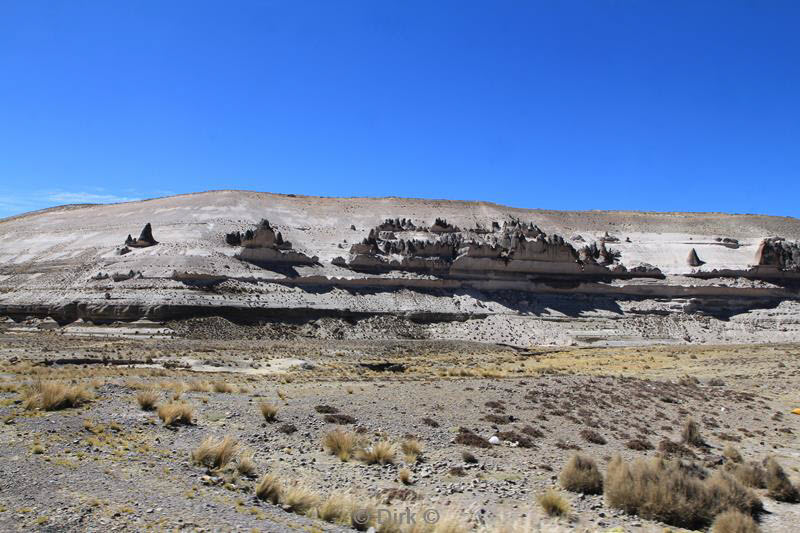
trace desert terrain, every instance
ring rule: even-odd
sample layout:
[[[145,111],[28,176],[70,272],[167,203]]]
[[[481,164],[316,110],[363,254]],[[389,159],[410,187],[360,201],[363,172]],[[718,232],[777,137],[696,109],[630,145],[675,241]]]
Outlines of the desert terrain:
[[[114,205],[67,206],[0,220],[0,448],[4,466],[0,484],[0,530],[51,531],[197,530],[445,532],[600,531],[793,532],[800,517],[800,451],[797,442],[800,421],[800,327],[798,296],[800,220],[752,215],[524,211],[485,203],[400,199],[336,199],[219,191]]]

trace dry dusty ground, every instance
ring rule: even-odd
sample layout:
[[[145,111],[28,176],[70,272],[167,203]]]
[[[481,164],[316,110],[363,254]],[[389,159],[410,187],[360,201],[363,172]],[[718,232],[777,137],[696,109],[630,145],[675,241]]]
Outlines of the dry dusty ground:
[[[629,459],[662,453],[665,441],[680,442],[682,425],[692,416],[708,446],[672,446],[667,452],[695,462],[708,471],[725,468],[722,450],[733,444],[749,462],[775,456],[795,484],[800,480],[799,418],[790,411],[800,406],[800,345],[680,346],[522,350],[494,345],[429,341],[260,340],[256,339],[125,336],[73,337],[53,331],[9,331],[7,325],[0,327],[0,458],[0,530],[207,530],[324,531],[349,529],[257,499],[253,488],[264,473],[276,473],[286,487],[299,482],[324,497],[345,489],[359,502],[376,501],[379,508],[433,510],[441,516],[454,515],[474,529],[519,521],[522,531],[663,531],[668,525],[626,514],[609,506],[602,495],[579,495],[559,488],[558,474],[576,447],[596,460],[602,473],[613,455]],[[425,448],[416,460],[397,449],[394,464],[368,465],[356,459],[341,461],[323,449],[323,437],[337,427],[353,431],[364,443],[386,439],[398,444],[414,435]],[[256,468],[254,477],[234,473],[235,458],[226,469],[211,471],[192,462],[189,455],[207,436],[237,438],[240,451],[251,451]],[[94,399],[79,407],[50,411],[25,408],[25,389],[39,379],[87,385]],[[193,407],[192,425],[164,426],[155,412],[139,409],[137,393],[155,388],[160,405],[177,398]],[[756,488],[766,510],[760,521],[761,531],[792,532],[800,521],[800,504],[778,503]],[[572,506],[567,517],[549,517],[537,503],[537,495],[555,486]],[[278,406],[277,421],[266,422],[258,407],[263,400]],[[636,438],[654,449],[632,450],[626,444]],[[411,470],[410,485],[397,480],[402,467]],[[474,464],[463,461],[465,450],[477,458]],[[484,444],[493,435],[501,439],[498,445]],[[459,427],[477,435],[470,439]]]

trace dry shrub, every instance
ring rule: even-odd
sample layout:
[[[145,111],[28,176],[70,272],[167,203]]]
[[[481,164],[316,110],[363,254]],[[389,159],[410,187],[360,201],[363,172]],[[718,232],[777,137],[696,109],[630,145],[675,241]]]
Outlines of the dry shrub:
[[[221,439],[215,439],[212,437],[208,437],[192,452],[191,457],[194,463],[216,469],[220,469],[226,466],[234,456],[238,450],[238,444],[236,439],[230,436],[227,436]]]
[[[330,495],[317,506],[317,516],[322,520],[326,522],[344,525],[348,525],[351,518],[350,514],[352,505],[351,498],[347,493],[337,492]]]
[[[149,390],[144,390],[139,392],[136,397],[138,403],[141,409],[145,411],[151,411],[154,409],[159,397],[157,392],[151,389]]]
[[[477,457],[475,455],[468,451],[464,450],[463,452],[462,450],[462,458],[465,463],[470,464],[477,464],[479,461]]]
[[[603,445],[607,443],[606,439],[596,431],[587,429],[585,429],[580,432],[581,437],[588,442],[596,444]]]
[[[314,508],[318,504],[320,499],[317,493],[304,485],[298,484],[290,487],[281,494],[280,502],[285,510],[291,512],[298,514],[306,514]]]
[[[723,451],[723,456],[728,460],[734,463],[743,463],[743,458],[740,452],[736,448],[731,445],[727,445]]]
[[[351,497],[346,493],[342,492],[335,492],[322,501],[317,507],[317,517],[321,520],[334,524],[348,525],[350,520]]]
[[[27,409],[41,409],[50,411],[80,406],[94,398],[92,394],[83,384],[70,385],[56,381],[37,381],[26,391],[24,404]]]
[[[208,382],[202,381],[192,381],[184,384],[184,385],[188,391],[193,392],[199,392],[206,393],[211,392],[212,388]]]
[[[256,486],[255,493],[257,498],[271,503],[276,504],[280,501],[283,490],[279,477],[275,474],[271,473],[262,477],[262,478]]]
[[[268,402],[263,401],[259,403],[259,409],[262,415],[267,422],[271,423],[275,421],[278,413],[279,407],[275,405]]]
[[[603,478],[597,467],[596,463],[592,458],[576,452],[567,462],[561,472],[559,480],[563,488],[569,491],[587,494],[601,494],[603,489]]]
[[[324,420],[329,423],[340,424],[344,425],[347,424],[354,424],[357,420],[353,417],[348,415],[336,413],[337,414],[329,414],[324,417]]]
[[[483,437],[476,434],[467,428],[463,427],[459,427],[458,433],[455,439],[456,443],[464,445],[482,448],[490,448],[491,446],[488,440]]]
[[[213,391],[219,393],[231,393],[235,392],[235,387],[231,384],[226,382],[218,381],[212,384]]]
[[[422,454],[424,447],[422,443],[417,438],[407,438],[402,441],[401,445],[401,449],[408,463],[414,463],[418,461]]]
[[[718,470],[710,478],[703,480],[691,468],[675,460],[655,459],[638,459],[629,464],[616,455],[609,464],[605,482],[605,493],[607,502],[610,506],[621,509],[630,514],[637,514],[643,518],[658,520],[674,526],[696,529],[708,526],[716,515],[729,508],[737,509],[747,514],[756,514],[762,510],[761,503],[752,491],[744,487],[734,478]]]
[[[181,424],[188,425],[192,424],[193,409],[190,405],[182,402],[172,402],[158,407],[157,413],[160,419],[163,421],[165,425],[177,425]]]
[[[726,471],[732,475],[741,483],[748,487],[757,488],[766,488],[766,473],[760,464],[754,462],[750,462],[745,464],[730,463],[726,463],[724,467]]]
[[[382,440],[363,449],[359,450],[358,457],[361,461],[367,464],[378,464],[382,465],[394,463],[395,460],[396,448],[394,444],[386,440]]]
[[[352,457],[357,441],[357,437],[353,432],[336,429],[326,434],[323,438],[323,447],[329,454],[337,456],[341,461],[347,461]]]
[[[720,513],[715,519],[711,527],[711,533],[759,533],[759,529],[752,517],[732,509]]]
[[[409,485],[413,483],[412,476],[412,472],[407,468],[401,468],[398,472],[398,477],[399,481],[405,485]]]
[[[690,416],[686,421],[682,430],[681,438],[683,443],[694,446],[699,447],[705,446],[705,442],[700,432],[699,425]]]
[[[238,473],[244,476],[249,477],[254,477],[256,473],[256,465],[254,461],[252,452],[242,452],[237,461],[237,469]]]
[[[648,440],[644,439],[637,438],[629,440],[625,443],[626,447],[632,450],[641,451],[653,450],[653,445]]]
[[[569,514],[570,510],[569,502],[560,494],[555,490],[551,488],[544,493],[539,495],[537,499],[543,510],[550,516],[565,516]]]
[[[766,487],[768,492],[768,496],[774,500],[791,503],[797,503],[800,499],[800,494],[797,488],[793,486],[783,469],[775,459],[771,457],[766,461]]]

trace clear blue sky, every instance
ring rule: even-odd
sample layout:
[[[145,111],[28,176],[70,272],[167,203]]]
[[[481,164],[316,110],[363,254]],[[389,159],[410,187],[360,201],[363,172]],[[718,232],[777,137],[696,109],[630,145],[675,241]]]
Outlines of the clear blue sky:
[[[223,188],[334,196],[403,196],[487,200],[516,206],[562,209],[622,209],[745,212],[800,216],[800,1],[688,1],[615,0],[487,1],[296,0],[274,1],[116,1],[0,0],[0,216],[63,203],[119,200]]]

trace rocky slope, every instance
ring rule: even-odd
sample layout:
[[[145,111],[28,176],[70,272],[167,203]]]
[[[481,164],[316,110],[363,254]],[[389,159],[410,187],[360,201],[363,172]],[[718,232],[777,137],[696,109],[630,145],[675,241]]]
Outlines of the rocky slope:
[[[487,203],[390,198],[324,198],[237,191],[216,191],[119,204],[54,208],[0,221],[0,312],[14,318],[51,316],[63,324],[80,318],[99,322],[147,318],[157,320],[216,315],[237,321],[288,322],[343,320],[342,336],[354,321],[380,325],[353,329],[365,336],[398,337],[412,328],[416,336],[500,342],[517,345],[542,344],[676,342],[751,342],[800,340],[798,285],[800,278],[800,220],[783,217],[705,213],[573,212],[515,209]],[[373,320],[384,315],[395,320]]]

